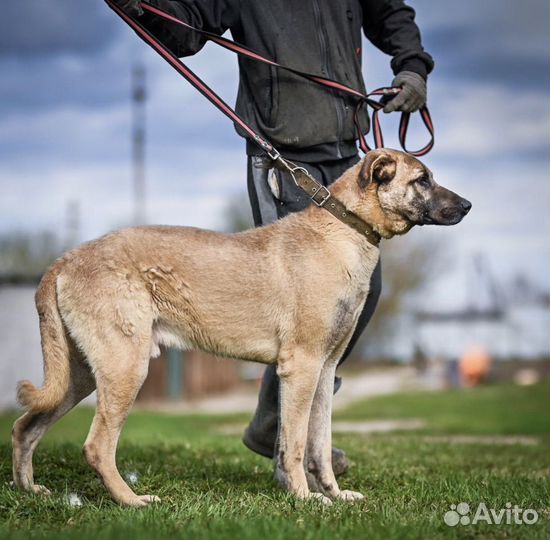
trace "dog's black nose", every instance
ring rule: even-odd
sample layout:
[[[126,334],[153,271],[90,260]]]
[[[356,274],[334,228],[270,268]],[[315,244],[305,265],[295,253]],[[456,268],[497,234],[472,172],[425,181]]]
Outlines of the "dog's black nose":
[[[465,199],[462,199],[460,204],[465,214],[467,214],[470,210],[472,206],[472,203],[469,201]]]

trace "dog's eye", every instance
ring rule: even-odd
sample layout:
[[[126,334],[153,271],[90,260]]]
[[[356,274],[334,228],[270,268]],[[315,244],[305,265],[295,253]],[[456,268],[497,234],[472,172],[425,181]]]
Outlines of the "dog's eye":
[[[422,187],[426,188],[430,187],[430,181],[428,177],[426,176],[422,176],[416,180],[416,183],[420,185]]]

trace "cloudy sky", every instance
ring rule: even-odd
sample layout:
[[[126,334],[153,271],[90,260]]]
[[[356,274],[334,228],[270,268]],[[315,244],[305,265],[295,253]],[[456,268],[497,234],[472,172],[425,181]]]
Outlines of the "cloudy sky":
[[[4,4],[0,28],[0,233],[16,230],[53,230],[64,236],[67,202],[77,199],[82,210],[80,240],[89,239],[130,221],[132,213],[130,150],[130,70],[137,60],[147,69],[147,216],[150,223],[184,224],[213,228],[223,227],[223,211],[229,198],[246,197],[244,144],[227,120],[147,47],[99,0],[21,0]],[[465,222],[452,229],[423,228],[410,234],[419,242],[424,237],[436,238],[451,248],[453,266],[434,288],[433,299],[456,299],[457,282],[467,290],[470,260],[477,253],[486,253],[493,271],[502,281],[521,271],[546,288],[548,280],[549,244],[548,121],[549,117],[548,6],[547,0],[463,0],[411,0],[426,48],[436,59],[436,68],[429,81],[429,103],[437,132],[437,144],[425,160],[439,181],[473,201],[473,209]],[[236,59],[229,53],[210,45],[187,62],[231,103],[235,97],[238,77]],[[391,82],[389,58],[365,43],[364,70],[368,89]],[[383,118],[387,145],[397,147],[395,116]],[[422,131],[411,138],[411,146],[422,143]]]

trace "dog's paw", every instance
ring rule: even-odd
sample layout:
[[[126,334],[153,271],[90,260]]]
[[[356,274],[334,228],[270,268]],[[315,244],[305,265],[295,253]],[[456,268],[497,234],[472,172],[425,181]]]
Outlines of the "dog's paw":
[[[336,498],[347,502],[352,502],[358,500],[365,499],[364,495],[358,492],[353,491],[349,490],[343,490],[341,491],[340,491]]]
[[[161,499],[157,496],[153,495],[142,495],[137,498],[142,502],[144,506],[155,503],[160,503]]]
[[[159,497],[152,495],[141,495],[139,496],[137,495],[128,500],[119,500],[119,504],[124,506],[139,507],[144,507],[154,503],[158,503],[162,501]]]
[[[329,498],[318,492],[310,492],[307,497],[307,499],[313,499],[325,505],[329,506],[333,504],[330,498]]]
[[[51,491],[43,485],[34,484],[30,487],[29,491],[35,494],[46,495],[50,495]]]

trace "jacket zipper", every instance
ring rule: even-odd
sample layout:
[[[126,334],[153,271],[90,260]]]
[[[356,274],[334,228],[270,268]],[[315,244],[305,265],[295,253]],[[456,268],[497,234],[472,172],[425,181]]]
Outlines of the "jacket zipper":
[[[327,43],[327,38],[325,34],[325,29],[322,23],[320,6],[318,0],[313,0],[313,4],[317,28],[319,29],[318,33],[323,63],[323,67],[326,72],[326,77],[335,78],[330,67]],[[342,136],[342,122],[341,111],[339,105],[339,100],[335,90],[330,90],[334,97],[335,101],[335,108],[337,120],[337,133],[338,137],[337,144],[337,158],[342,158],[341,149],[340,145]]]

